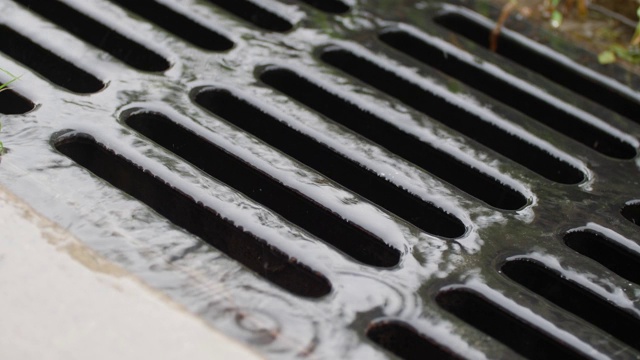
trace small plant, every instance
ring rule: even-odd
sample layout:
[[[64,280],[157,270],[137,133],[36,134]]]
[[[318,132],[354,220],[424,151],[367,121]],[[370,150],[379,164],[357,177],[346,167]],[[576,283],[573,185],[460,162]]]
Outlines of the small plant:
[[[619,57],[634,64],[640,64],[640,7],[638,7],[636,14],[639,19],[633,36],[628,46],[624,46],[619,44],[613,44],[606,50],[599,54],[598,59],[601,64],[609,64],[615,62]]]
[[[491,35],[490,42],[492,49],[497,49],[497,42],[498,36],[504,23],[512,12],[520,6],[519,0],[509,0],[503,7]],[[547,10],[550,15],[550,22],[552,27],[559,28],[562,23],[564,18],[563,13],[560,9],[560,0],[544,0],[543,7]],[[588,12],[587,7],[587,0],[565,0],[564,6],[565,4],[564,11],[568,13],[572,11],[575,6],[577,1],[577,8],[580,18],[586,18]]]
[[[519,0],[509,0],[503,7],[494,28],[491,33],[489,41],[491,51],[496,51],[498,46],[498,41],[501,30],[505,22],[513,11],[520,7]],[[563,13],[560,9],[560,0],[544,0],[543,6],[550,15],[550,23],[553,28],[559,28],[562,23],[564,18]],[[566,0],[564,3],[564,11],[568,13],[572,11],[575,6],[577,1],[577,7],[578,13],[581,18],[585,18],[587,15],[587,8],[586,1],[588,0]]]
[[[598,61],[602,64],[609,64],[622,59],[634,64],[640,64],[640,7],[637,8],[637,16],[639,20],[636,26],[635,32],[630,42],[627,44],[614,43],[609,45],[607,49],[598,55]],[[581,19],[585,19],[588,15],[587,0],[539,0],[544,12],[548,14],[550,25],[554,28],[560,28],[564,20],[564,16],[577,8],[577,13]],[[502,27],[513,11],[521,7],[520,0],[509,0],[503,6],[495,26],[490,35],[489,43],[491,50],[497,51],[499,37]]]
[[[492,30],[489,40],[489,46],[492,52],[496,52],[498,47],[498,40],[503,26],[505,22],[508,18],[512,11],[518,7],[518,0],[509,0],[503,7],[500,14],[495,26]]]
[[[20,78],[20,76],[17,76],[4,69],[0,68],[0,71],[4,73],[10,77],[10,80],[2,84],[0,84],[0,92],[6,90],[10,84],[14,82]],[[0,154],[1,156],[4,152],[4,146],[2,142],[0,140]],[[0,131],[1,129],[1,123],[0,125]]]

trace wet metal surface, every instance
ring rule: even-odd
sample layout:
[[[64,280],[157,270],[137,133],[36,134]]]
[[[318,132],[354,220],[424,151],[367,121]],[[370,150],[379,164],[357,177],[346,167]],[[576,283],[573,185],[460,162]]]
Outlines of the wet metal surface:
[[[640,358],[636,341],[556,299],[569,289],[589,297],[589,313],[612,311],[633,325],[640,317],[640,287],[593,254],[593,244],[577,250],[575,234],[598,234],[633,263],[640,251],[637,215],[640,118],[628,105],[639,105],[638,77],[614,68],[601,68],[583,52],[516,20],[505,37],[548,58],[558,74],[572,73],[613,91],[602,103],[595,102],[590,89],[570,89],[552,74],[539,74],[467,37],[464,28],[441,20],[454,15],[487,25],[484,15],[495,19],[498,10],[482,2],[347,0],[343,3],[287,0],[161,0],[140,2],[149,5],[124,9],[116,0],[64,0],[51,12],[37,0],[10,0],[0,4],[0,29],[17,33],[36,45],[31,48],[60,60],[50,67],[52,57],[28,57],[0,49],[0,66],[22,77],[12,90],[35,104],[35,110],[2,117],[2,140],[9,150],[0,163],[0,182],[107,259],[119,264],[226,334],[244,342],[267,358],[392,358],[425,352],[453,358],[540,358],[540,349],[576,358]],[[387,36],[405,32],[443,56],[446,66],[428,62]],[[545,106],[531,110],[524,103],[509,105],[507,90],[524,91]],[[215,34],[214,44],[196,44],[172,17],[194,30]],[[490,92],[468,77],[478,74],[513,87]],[[548,277],[558,282],[556,293],[538,291],[537,282]],[[476,307],[497,316],[493,325],[468,310]],[[275,135],[248,117],[262,119],[292,139]],[[80,29],[69,24],[78,11],[85,18]],[[282,191],[283,204],[260,191]],[[567,114],[572,126],[557,125],[557,114]],[[534,267],[541,272],[529,279],[521,267]],[[393,189],[394,197],[385,197],[377,189]],[[6,108],[9,98],[0,97],[0,111]],[[245,175],[227,174],[234,166]],[[522,342],[533,338],[540,348]],[[218,154],[197,154],[210,148]],[[351,178],[340,171],[353,168]]]

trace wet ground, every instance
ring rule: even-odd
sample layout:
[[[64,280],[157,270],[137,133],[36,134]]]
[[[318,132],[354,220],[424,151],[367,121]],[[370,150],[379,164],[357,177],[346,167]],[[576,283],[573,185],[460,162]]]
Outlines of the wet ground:
[[[367,335],[367,328],[399,320],[446,348],[471,358],[514,358],[516,353],[454,315],[455,297],[436,297],[443,291],[473,293],[530,324],[528,331],[543,329],[576,351],[600,357],[613,353],[636,357],[635,349],[527,291],[499,271],[504,263],[524,258],[552,269],[557,278],[570,279],[631,313],[639,314],[640,287],[564,246],[563,235],[571,229],[602,233],[636,252],[637,226],[620,215],[620,207],[636,197],[640,128],[637,117],[626,117],[590,99],[505,59],[433,20],[454,13],[485,22],[500,10],[484,2],[460,1],[444,4],[431,1],[349,0],[352,10],[336,15],[296,1],[256,1],[285,20],[264,24],[201,0],[156,1],[185,16],[184,23],[153,24],[135,9],[125,10],[118,1],[72,0],[64,2],[110,27],[92,39],[85,30],[71,34],[79,16],[69,16],[57,25],[19,4],[29,0],[5,1],[0,6],[0,22],[58,56],[42,57],[2,54],[3,67],[23,76],[13,89],[34,102],[33,111],[3,117],[2,141],[9,150],[0,163],[0,182],[93,249],[183,305],[211,325],[271,358],[393,358]],[[576,126],[558,127],[556,116],[524,115],[533,109],[516,110],[465,83],[469,78],[449,75],[381,41],[380,34],[401,29],[434,45],[436,57],[444,55],[469,69],[514,83],[581,119]],[[258,174],[268,177],[297,199],[305,197],[317,213],[374,240],[377,246],[354,246],[354,236],[337,236],[328,240],[314,233],[335,227],[292,222],[304,209],[261,205],[261,192],[275,187],[245,187],[244,180]],[[508,25],[576,61],[571,68],[611,75],[615,87],[637,102],[637,78],[615,67],[599,67],[593,52],[584,51],[538,24],[515,19]],[[153,141],[128,120],[135,118],[174,124]],[[612,155],[602,151],[602,141],[582,138],[572,129],[594,129],[623,150]],[[231,156],[244,171],[235,185],[224,173]],[[188,24],[204,24],[208,35],[191,38],[180,32]],[[180,152],[196,142],[215,147],[215,152]],[[69,66],[50,67],[58,57],[83,71],[68,75]],[[124,50],[131,39],[153,54]],[[440,233],[444,212],[457,227]],[[342,163],[349,179],[342,179],[330,170]],[[397,197],[385,200],[384,184],[389,184]],[[405,211],[416,202],[431,210]],[[217,177],[209,167],[225,164]],[[163,191],[160,197],[144,190],[152,187]],[[566,59],[551,50],[553,59]]]

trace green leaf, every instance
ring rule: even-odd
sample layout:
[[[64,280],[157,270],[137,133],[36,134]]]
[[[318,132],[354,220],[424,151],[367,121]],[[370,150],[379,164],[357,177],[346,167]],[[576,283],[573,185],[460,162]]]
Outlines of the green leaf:
[[[631,63],[637,64],[640,63],[640,47],[632,45],[628,47],[625,47],[619,44],[614,44],[610,46],[608,51],[613,52],[616,57],[623,59]]]
[[[551,24],[553,28],[559,28],[561,25],[563,21],[563,16],[561,12],[557,10],[555,10],[552,12],[551,19]]]
[[[638,39],[640,36],[640,5],[637,10],[637,15],[639,19],[639,22],[637,23],[635,31],[631,41],[632,44],[637,44]]]
[[[608,50],[601,52],[598,56],[598,60],[600,64],[610,64],[615,62],[616,60],[616,56],[614,52],[610,50]]]
[[[1,91],[8,87],[10,84],[19,79],[19,77],[15,77],[10,80],[2,84],[0,84],[0,91]]]
[[[624,57],[627,52],[627,49],[623,46],[618,44],[614,44],[609,47],[610,52],[611,51],[614,52],[617,56]]]

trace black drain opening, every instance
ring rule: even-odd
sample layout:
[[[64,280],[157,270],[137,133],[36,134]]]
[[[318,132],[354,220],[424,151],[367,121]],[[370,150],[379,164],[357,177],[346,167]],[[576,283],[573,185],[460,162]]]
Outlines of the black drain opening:
[[[210,29],[203,26],[183,15],[178,13],[167,7],[153,0],[109,0],[141,16],[179,37],[197,46],[207,50],[216,51],[225,51],[230,49],[235,45],[232,41]]]
[[[475,197],[495,207],[508,210],[516,210],[526,206],[527,200],[522,194],[506,186],[495,179],[461,162],[452,156],[435,148],[361,108],[311,82],[293,71],[281,68],[271,68],[264,71],[259,77],[262,81],[330,119],[354,131],[457,187]]]
[[[299,0],[310,5],[320,10],[331,13],[338,14],[342,14],[347,12],[351,9],[349,6],[338,0]]]
[[[565,244],[576,251],[600,263],[622,277],[637,284],[640,284],[640,255],[625,248],[602,234],[587,230],[578,230],[567,233],[564,237]]]
[[[263,8],[248,0],[205,0],[218,6],[240,18],[257,26],[268,31],[281,32],[287,32],[293,29],[293,25],[287,20]]]
[[[598,296],[578,285],[562,277],[553,271],[529,260],[515,260],[506,262],[500,270],[511,279],[550,301],[560,307],[580,317],[605,331],[634,348],[640,350],[640,338],[637,334],[637,330],[640,329],[640,320],[632,315],[616,307],[605,299]]]
[[[29,67],[53,83],[71,91],[77,93],[85,94],[98,92],[103,89],[106,85],[97,78],[63,59],[6,26],[0,24],[0,51]]]
[[[207,110],[256,137],[352,191],[395,214],[428,233],[450,238],[456,238],[464,235],[466,228],[460,220],[388,181],[351,160],[333,151],[328,147],[305,135],[227,91],[213,88],[197,89],[193,94],[195,102]]]
[[[12,90],[4,88],[6,90],[0,91],[0,114],[10,115],[15,114],[23,114],[29,112],[35,108],[35,104],[30,100],[24,97],[18,93]]]
[[[356,225],[346,221],[336,214],[302,194],[286,186],[275,179],[184,127],[172,121],[162,114],[147,112],[137,112],[125,118],[127,124],[147,137],[219,180],[241,192],[247,196],[273,210],[288,220],[341,250],[355,259],[369,265],[383,267],[392,267],[398,264],[400,259],[400,252],[386,244],[379,238]]]
[[[400,357],[404,359],[411,360],[428,359],[453,360],[462,358],[428,338],[421,335],[414,329],[405,323],[398,321],[385,321],[373,324],[367,329],[366,334],[368,338]]]
[[[13,0],[60,26],[79,38],[101,49],[134,68],[145,71],[165,71],[171,66],[166,59],[118,33],[111,28],[88,17],[80,12],[57,0]]]
[[[630,221],[636,225],[640,226],[640,201],[635,201],[627,203],[621,210],[621,213],[626,219]]]
[[[86,134],[80,134],[60,139],[55,142],[56,149],[79,164],[119,189],[144,203],[176,225],[185,229],[272,282],[297,295],[316,298],[328,294],[331,290],[331,284],[324,276],[311,270],[254,235],[239,228],[216,212],[155,176],[146,170],[95,141],[92,137]]]
[[[473,60],[460,58],[424,41],[405,31],[399,30],[382,32],[379,37],[383,42],[447,74],[526,114],[559,132],[566,135],[603,154],[620,159],[633,159],[636,154],[636,149],[630,144],[601,129],[591,125],[580,119],[577,115],[569,113],[505,80],[493,75],[480,66]]]
[[[529,359],[586,359],[586,357],[565,345],[558,340],[544,333],[501,309],[496,305],[479,295],[467,290],[454,289],[441,292],[436,297],[437,303],[443,308],[474,327],[501,342],[521,355]]]
[[[558,55],[547,54],[540,52],[523,42],[502,32],[498,41],[497,53],[561,85],[637,122],[640,111],[640,104],[635,100],[581,71],[579,65],[566,63],[558,59]],[[494,25],[490,23],[485,23],[460,13],[450,12],[438,16],[433,20],[438,24],[488,49],[490,34]]]
[[[449,102],[432,92],[406,80],[394,73],[381,67],[366,59],[346,50],[333,46],[325,49],[320,56],[323,61],[376,88],[394,97],[430,117],[473,139],[550,180],[564,184],[579,184],[585,177],[583,172],[532,144],[488,122],[484,121],[476,115]]]

